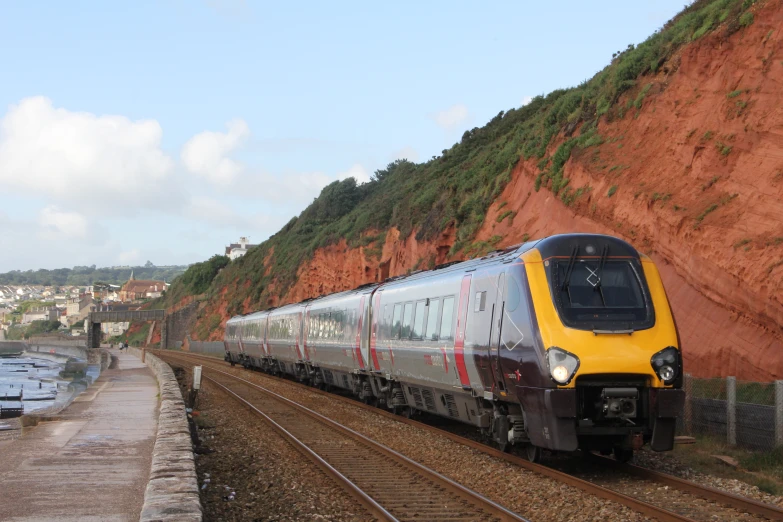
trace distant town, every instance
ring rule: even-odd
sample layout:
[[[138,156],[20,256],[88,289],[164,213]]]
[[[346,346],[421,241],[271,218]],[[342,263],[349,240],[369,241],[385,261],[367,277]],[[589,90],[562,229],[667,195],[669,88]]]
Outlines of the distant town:
[[[86,334],[85,320],[91,311],[125,310],[137,308],[149,300],[161,297],[170,284],[164,281],[148,280],[137,280],[132,271],[130,279],[122,285],[114,285],[105,283],[85,286],[11,285],[0,285],[0,339],[20,339],[30,335],[56,332],[62,334],[77,336]],[[129,324],[125,323],[103,323],[102,328],[107,337],[118,336],[128,330]]]
[[[150,300],[161,297],[174,278],[184,273],[188,266],[157,266],[148,261],[144,266],[117,266],[98,268],[94,266],[78,266],[68,269],[13,271],[0,274],[0,340],[24,339],[34,335],[58,333],[62,335],[81,336],[87,332],[86,320],[90,312],[134,310]],[[246,237],[240,237],[239,242],[225,246],[225,255],[233,260],[243,256],[254,245],[249,243]],[[103,323],[101,327],[105,338],[121,336],[129,327],[129,322]]]

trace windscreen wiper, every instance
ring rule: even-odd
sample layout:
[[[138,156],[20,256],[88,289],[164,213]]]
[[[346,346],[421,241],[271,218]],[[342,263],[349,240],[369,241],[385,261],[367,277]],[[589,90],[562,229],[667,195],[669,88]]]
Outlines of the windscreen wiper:
[[[602,288],[602,280],[603,270],[608,253],[609,245],[604,245],[597,272],[597,276],[598,280],[595,287],[599,292],[604,308],[606,308],[606,303],[604,294]]]
[[[579,249],[578,245],[573,248],[566,271],[563,283],[561,287],[561,291],[565,290],[569,287],[570,279],[577,256]]]

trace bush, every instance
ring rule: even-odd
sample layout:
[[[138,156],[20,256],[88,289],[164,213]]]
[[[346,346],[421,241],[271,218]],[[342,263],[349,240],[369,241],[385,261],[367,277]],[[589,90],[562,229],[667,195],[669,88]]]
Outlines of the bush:
[[[607,193],[607,197],[612,197],[615,193],[617,191],[618,187],[617,185],[612,185],[609,189]]]
[[[744,27],[748,27],[749,26],[753,23],[754,19],[754,17],[753,13],[749,12],[745,12],[740,16],[739,21],[740,26]]]

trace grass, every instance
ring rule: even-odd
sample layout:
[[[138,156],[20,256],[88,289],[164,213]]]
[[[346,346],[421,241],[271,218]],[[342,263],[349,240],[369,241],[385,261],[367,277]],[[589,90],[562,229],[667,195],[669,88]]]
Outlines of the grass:
[[[767,274],[771,274],[773,270],[780,266],[783,266],[783,260],[779,260],[771,264],[767,269]]]
[[[718,141],[715,145],[718,150],[722,156],[727,156],[731,151],[733,147],[722,142]]]
[[[752,242],[752,240],[747,238],[744,238],[734,243],[733,247],[736,249],[746,245]]]
[[[505,219],[510,216],[513,220],[514,211],[508,210],[500,214],[496,219],[496,223],[500,223]]]
[[[717,204],[711,204],[700,213],[696,218],[697,222],[701,223],[706,216],[712,212],[713,212],[718,209],[719,205]]]
[[[607,196],[608,197],[612,197],[616,192],[618,188],[618,186],[617,185],[613,185],[608,189]]]
[[[584,194],[591,191],[593,187],[588,186],[584,186],[577,189],[573,190],[569,187],[564,189],[560,196],[561,201],[568,207],[569,207],[580,197]]]
[[[740,95],[745,91],[743,90],[736,90],[727,94],[727,98],[730,99],[736,97]]]
[[[708,131],[702,136],[702,140],[704,141],[708,141],[712,138],[714,134],[713,131]]]
[[[652,84],[648,83],[640,90],[636,98],[633,102],[633,106],[637,108],[637,109],[641,109],[644,99],[652,86]]]
[[[769,451],[752,451],[734,446],[730,446],[719,438],[701,435],[697,435],[695,445],[677,445],[672,455],[683,464],[695,470],[711,476],[742,481],[755,486],[767,493],[774,495],[783,495],[783,448],[779,448]],[[738,469],[732,468],[717,460],[713,455],[725,455],[733,458],[740,464]]]
[[[705,191],[710,188],[719,180],[719,176],[713,176],[710,180],[701,187],[702,191]]]

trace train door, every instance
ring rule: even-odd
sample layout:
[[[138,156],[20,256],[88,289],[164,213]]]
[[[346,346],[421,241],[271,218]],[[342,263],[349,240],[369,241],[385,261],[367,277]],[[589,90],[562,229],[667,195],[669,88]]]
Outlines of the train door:
[[[492,372],[494,379],[494,388],[501,392],[505,393],[507,389],[500,361],[500,342],[502,330],[505,301],[505,272],[501,272],[497,277],[496,288],[496,296],[494,306],[490,337],[490,344],[489,349],[491,362]]]

